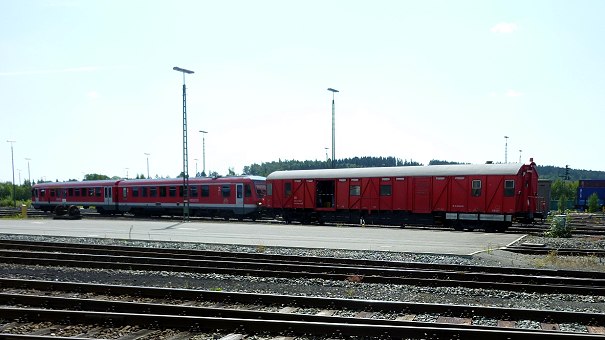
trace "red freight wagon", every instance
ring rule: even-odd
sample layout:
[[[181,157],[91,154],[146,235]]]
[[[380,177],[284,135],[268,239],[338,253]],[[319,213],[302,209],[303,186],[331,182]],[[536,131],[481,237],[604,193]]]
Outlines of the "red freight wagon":
[[[535,163],[531,159],[529,164],[514,163],[502,164],[412,166],[402,167],[326,169],[319,170],[277,171],[267,176],[267,195],[265,199],[266,208],[283,218],[286,222],[297,221],[304,223],[318,222],[387,224],[392,225],[421,224],[441,224],[460,229],[480,228],[502,230],[511,225],[513,220],[532,221],[537,214],[536,210],[538,175]]]

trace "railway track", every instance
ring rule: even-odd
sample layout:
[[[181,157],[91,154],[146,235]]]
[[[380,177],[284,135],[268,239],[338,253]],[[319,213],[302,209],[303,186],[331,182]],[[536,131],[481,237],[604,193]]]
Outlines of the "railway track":
[[[21,216],[21,209],[15,208],[0,208],[0,218],[22,217]],[[51,217],[52,215],[51,213],[33,209],[27,209],[28,218],[29,217],[41,218],[46,217]]]
[[[493,339],[602,339],[605,329],[605,315],[598,313],[588,313],[489,307],[359,300],[245,293],[203,291],[186,289],[158,288],[34,280],[0,279],[0,311],[4,320],[20,320],[16,322],[4,321],[0,326],[0,338],[19,337],[9,331],[25,323],[47,322],[45,330],[54,329],[55,340],[59,329],[76,324],[81,333],[74,336],[90,338],[101,327],[123,328],[128,326],[142,337],[169,329],[176,330],[183,338],[202,332],[224,332],[224,339],[247,335],[262,334],[271,338],[278,336],[294,336],[346,338],[352,336],[380,338],[436,338],[461,339],[470,338]],[[574,323],[586,325],[583,333],[559,332],[559,323]],[[531,320],[540,323],[540,330],[515,328],[518,320]],[[473,319],[490,318],[495,326],[473,324]],[[432,315],[433,322],[421,321],[423,313]],[[45,338],[43,333],[38,331],[38,336]],[[136,334],[127,338],[135,339]]]
[[[508,251],[522,254],[537,255],[543,255],[552,254],[566,256],[590,256],[602,258],[605,257],[605,250],[601,249],[594,249],[572,248],[557,248],[549,247],[543,244],[530,244],[524,243],[519,245],[513,246],[508,246],[502,249]]]
[[[60,244],[41,242],[2,240],[0,244],[0,262],[14,264],[71,267],[199,273],[211,273],[254,276],[258,277],[313,278],[329,280],[387,284],[400,284],[435,287],[440,286],[493,289],[498,290],[549,293],[560,293],[594,295],[605,295],[605,273],[564,270],[535,269],[439,264],[416,263],[318,257],[305,257],[251,253],[241,253],[193,250],[159,249],[117,246],[106,246],[83,244]]]

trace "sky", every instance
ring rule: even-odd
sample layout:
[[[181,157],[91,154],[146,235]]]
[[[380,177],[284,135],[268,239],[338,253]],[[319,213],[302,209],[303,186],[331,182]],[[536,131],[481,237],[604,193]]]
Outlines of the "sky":
[[[203,169],[203,129],[205,133],[206,170],[225,175],[230,167],[239,175],[245,165],[282,160],[325,160],[332,149],[332,88],[341,91],[335,94],[335,151],[337,159],[359,156],[390,156],[426,164],[433,159],[472,163],[529,161],[531,156],[537,164],[605,171],[605,159],[602,155],[605,104],[605,20],[605,1],[479,1],[395,0],[349,1],[243,1],[0,0],[0,182],[12,181],[12,158],[14,162],[15,181],[83,179],[84,174],[94,173],[131,178],[146,173],[148,159],[150,176],[175,177],[183,170],[183,74],[172,69],[176,66],[196,72],[186,76],[189,176]]]

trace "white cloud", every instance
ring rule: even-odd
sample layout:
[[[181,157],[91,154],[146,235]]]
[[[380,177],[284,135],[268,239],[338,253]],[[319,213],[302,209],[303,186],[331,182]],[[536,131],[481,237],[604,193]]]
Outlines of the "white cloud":
[[[83,72],[88,72],[95,71],[99,70],[99,67],[93,66],[87,66],[83,67],[79,67],[60,69],[39,70],[29,71],[24,71],[4,72],[0,72],[0,76],[31,75],[47,74],[58,73]]]
[[[502,33],[506,34],[507,33],[511,33],[517,30],[517,24],[515,23],[507,23],[503,22],[497,24],[491,28],[491,32],[498,33]]]
[[[493,91],[488,94],[489,97],[492,98],[500,98],[504,96],[505,97],[518,97],[523,96],[523,93],[515,90],[509,89],[508,91],[502,92]]]
[[[518,97],[523,95],[522,93],[511,89],[509,89],[506,93],[505,95],[508,97]]]
[[[94,100],[98,98],[100,97],[98,96],[100,96],[98,92],[94,91],[89,91],[86,95],[90,100]]]

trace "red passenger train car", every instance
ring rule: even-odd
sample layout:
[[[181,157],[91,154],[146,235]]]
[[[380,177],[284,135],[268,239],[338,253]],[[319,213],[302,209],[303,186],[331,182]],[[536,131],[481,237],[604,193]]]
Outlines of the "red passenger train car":
[[[439,165],[374,168],[354,168],[315,170],[277,171],[267,176],[267,194],[264,205],[275,214],[280,216],[287,222],[297,221],[302,223],[323,222],[397,225],[416,224],[440,224],[459,229],[482,228],[488,230],[504,230],[515,221],[531,222],[541,213],[537,196],[538,175],[535,163],[531,159],[528,164]]]
[[[102,181],[62,182],[37,184],[32,189],[32,200],[34,208],[49,211],[54,211],[59,207],[71,206],[94,207],[101,214],[131,213],[138,216],[167,215],[178,215],[183,213],[184,190],[183,179],[171,179],[112,180]],[[262,199],[266,191],[265,178],[258,176],[211,177],[189,178],[189,212],[191,216],[250,218],[256,219],[260,212]]]

